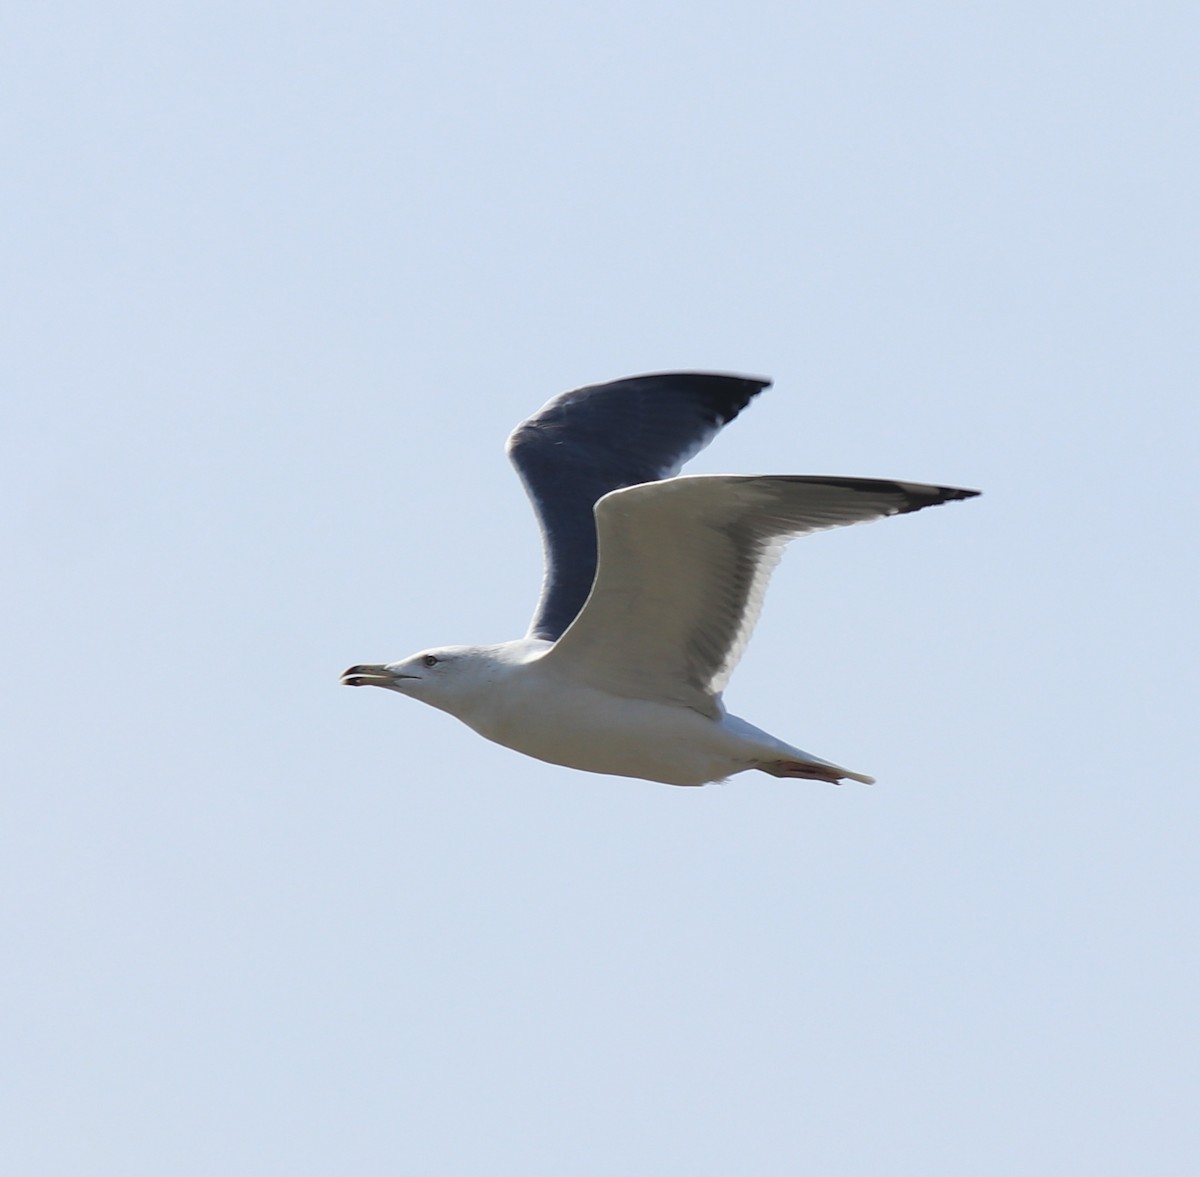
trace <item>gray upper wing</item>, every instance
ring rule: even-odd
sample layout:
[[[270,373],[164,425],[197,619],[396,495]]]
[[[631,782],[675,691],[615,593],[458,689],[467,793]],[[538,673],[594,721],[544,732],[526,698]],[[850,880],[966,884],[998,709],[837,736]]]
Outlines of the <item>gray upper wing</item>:
[[[542,660],[542,666],[612,695],[674,703],[716,718],[721,713],[717,700],[750,638],[772,571],[787,541],[817,531],[909,512],[977,495],[973,490],[896,481],[814,476],[698,475],[624,489],[605,498],[597,507],[600,557],[595,586],[581,615]]]
[[[572,390],[555,397],[511,434],[507,450],[532,502],[542,529],[545,571],[541,595],[528,635],[556,642],[579,613],[594,583],[597,560],[597,532],[592,508],[601,497],[614,490],[671,477],[771,382],[763,378],[707,373],[665,373],[633,377]]]

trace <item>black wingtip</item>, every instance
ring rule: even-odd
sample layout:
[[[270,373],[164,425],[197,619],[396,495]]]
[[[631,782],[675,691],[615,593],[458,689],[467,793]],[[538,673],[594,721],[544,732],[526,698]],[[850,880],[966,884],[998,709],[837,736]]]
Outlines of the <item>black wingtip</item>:
[[[980,496],[981,491],[973,489],[938,486],[897,482],[895,485],[907,495],[909,501],[896,513],[908,513],[954,501],[960,501]]]
[[[943,497],[942,501],[950,501],[963,500],[980,496],[982,492],[976,489],[962,488],[943,487],[938,489],[942,492]]]

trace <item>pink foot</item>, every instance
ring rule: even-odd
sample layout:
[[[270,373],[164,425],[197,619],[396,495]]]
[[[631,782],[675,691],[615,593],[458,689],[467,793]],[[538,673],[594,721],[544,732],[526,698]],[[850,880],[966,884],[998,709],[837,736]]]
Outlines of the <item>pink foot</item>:
[[[844,779],[851,779],[866,784],[874,784],[873,778],[834,766],[804,761],[782,760],[758,765],[761,770],[777,777],[816,780],[840,785]]]

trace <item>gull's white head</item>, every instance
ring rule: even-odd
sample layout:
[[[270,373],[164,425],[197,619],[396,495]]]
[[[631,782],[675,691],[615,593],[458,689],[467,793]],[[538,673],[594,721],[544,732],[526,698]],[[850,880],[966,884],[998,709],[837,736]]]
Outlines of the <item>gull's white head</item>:
[[[382,665],[370,664],[352,666],[342,673],[341,685],[382,687],[414,698],[455,715],[460,712],[464,703],[478,692],[487,689],[495,680],[500,664],[493,647],[453,646],[423,650],[397,662]]]

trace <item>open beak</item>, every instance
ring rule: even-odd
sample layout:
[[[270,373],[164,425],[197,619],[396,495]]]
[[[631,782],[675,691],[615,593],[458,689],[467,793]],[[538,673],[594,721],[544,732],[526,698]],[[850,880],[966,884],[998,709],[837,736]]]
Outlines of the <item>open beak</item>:
[[[415,676],[398,675],[388,670],[385,665],[355,665],[344,671],[340,678],[341,685],[356,686],[369,685],[383,687],[394,687],[398,679],[410,678]]]

